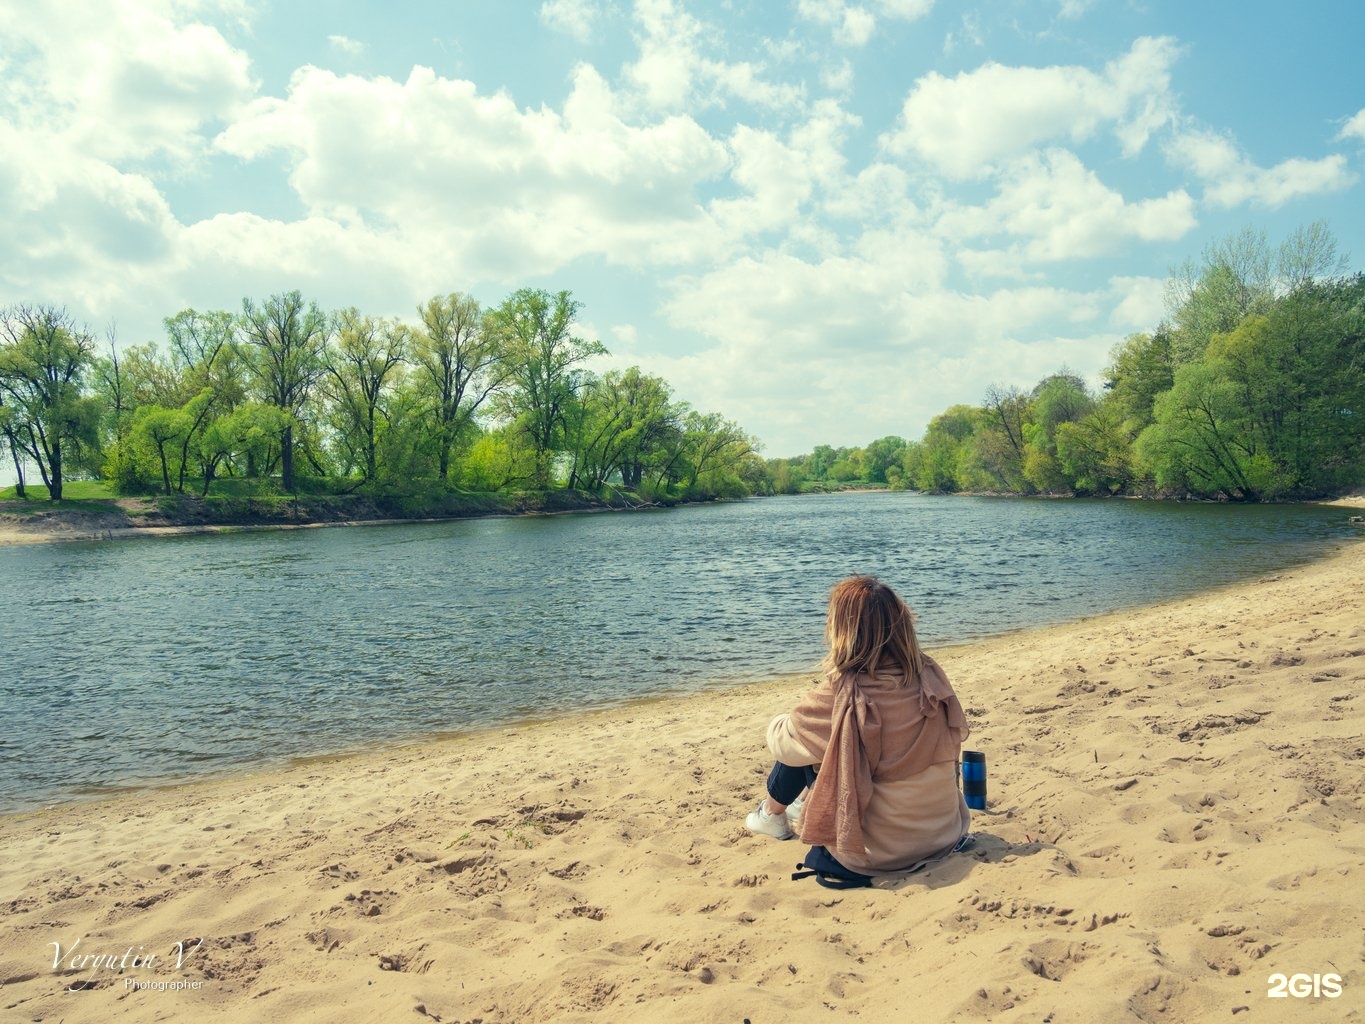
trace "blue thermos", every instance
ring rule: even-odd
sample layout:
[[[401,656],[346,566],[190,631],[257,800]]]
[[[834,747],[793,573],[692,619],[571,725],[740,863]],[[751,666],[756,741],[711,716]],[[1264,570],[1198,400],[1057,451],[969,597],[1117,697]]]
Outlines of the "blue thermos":
[[[985,810],[987,798],[986,763],[985,753],[963,750],[961,763],[963,796],[968,807],[975,810]]]

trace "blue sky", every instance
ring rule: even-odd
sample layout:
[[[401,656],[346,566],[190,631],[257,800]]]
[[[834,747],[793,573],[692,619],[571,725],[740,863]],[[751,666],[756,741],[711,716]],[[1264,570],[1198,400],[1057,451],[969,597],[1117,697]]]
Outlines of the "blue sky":
[[[671,381],[678,398],[738,420],[774,456],[921,432],[930,417],[955,402],[978,402],[991,382],[1024,387],[1065,366],[1096,383],[1113,344],[1163,318],[1163,283],[1172,268],[1240,228],[1263,230],[1273,245],[1298,226],[1325,219],[1355,270],[1365,257],[1361,172],[1365,156],[1365,77],[1358,71],[1365,5],[1073,0],[792,0],[548,0],[420,3],[131,0],[122,3],[0,2],[0,302],[56,302],[126,345],[161,338],[161,319],[185,307],[239,309],[242,298],[297,288],[323,305],[408,319],[430,295],[461,290],[492,306],[517,287],[569,288],[584,305],[579,330],[609,347],[597,369],[636,364]]]

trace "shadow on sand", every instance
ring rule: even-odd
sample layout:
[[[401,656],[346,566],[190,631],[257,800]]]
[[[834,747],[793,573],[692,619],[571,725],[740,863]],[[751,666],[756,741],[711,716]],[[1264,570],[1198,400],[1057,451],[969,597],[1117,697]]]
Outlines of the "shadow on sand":
[[[938,889],[958,884],[969,875],[977,863],[1000,863],[1008,858],[1032,856],[1045,851],[1053,851],[1058,848],[1052,843],[1036,840],[1025,842],[1011,842],[991,833],[973,831],[970,835],[973,841],[971,847],[929,864],[920,870],[908,875],[879,879],[874,884],[874,888],[895,891],[911,887]]]

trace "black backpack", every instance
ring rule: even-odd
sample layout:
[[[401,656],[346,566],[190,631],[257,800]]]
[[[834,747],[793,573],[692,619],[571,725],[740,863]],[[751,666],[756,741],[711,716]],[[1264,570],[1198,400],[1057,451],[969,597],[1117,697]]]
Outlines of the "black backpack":
[[[821,886],[832,889],[849,889],[871,887],[874,879],[844,866],[823,846],[813,846],[807,853],[802,863],[797,865],[797,871],[792,874],[792,880],[814,877]]]

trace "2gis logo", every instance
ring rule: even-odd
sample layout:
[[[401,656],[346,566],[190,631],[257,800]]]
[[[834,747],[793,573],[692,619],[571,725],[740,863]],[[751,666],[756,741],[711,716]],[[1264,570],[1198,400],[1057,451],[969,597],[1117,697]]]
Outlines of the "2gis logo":
[[[1342,994],[1342,982],[1339,974],[1310,974],[1298,973],[1288,976],[1279,973],[1269,976],[1267,998],[1296,998],[1317,997],[1336,998]]]

